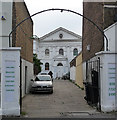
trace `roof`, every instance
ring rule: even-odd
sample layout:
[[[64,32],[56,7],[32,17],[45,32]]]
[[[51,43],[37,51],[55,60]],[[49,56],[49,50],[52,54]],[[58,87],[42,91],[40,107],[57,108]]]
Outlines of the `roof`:
[[[42,40],[52,35],[57,32],[62,30],[63,31],[68,33],[80,39],[81,39],[81,36],[73,32],[66,29],[62,27],[60,27],[47,34],[41,37],[40,36],[40,40]]]

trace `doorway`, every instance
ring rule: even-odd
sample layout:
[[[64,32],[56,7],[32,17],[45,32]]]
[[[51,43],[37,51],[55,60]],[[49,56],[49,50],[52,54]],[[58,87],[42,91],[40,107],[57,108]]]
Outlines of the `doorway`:
[[[63,72],[64,68],[62,63],[58,63],[57,68],[57,72],[58,78],[62,78],[63,74]]]

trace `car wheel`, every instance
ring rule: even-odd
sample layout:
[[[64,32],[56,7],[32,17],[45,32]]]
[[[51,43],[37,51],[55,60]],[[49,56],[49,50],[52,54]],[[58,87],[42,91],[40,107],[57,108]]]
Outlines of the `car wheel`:
[[[34,94],[34,91],[30,91],[30,94]]]
[[[52,94],[53,92],[53,90],[49,92]]]

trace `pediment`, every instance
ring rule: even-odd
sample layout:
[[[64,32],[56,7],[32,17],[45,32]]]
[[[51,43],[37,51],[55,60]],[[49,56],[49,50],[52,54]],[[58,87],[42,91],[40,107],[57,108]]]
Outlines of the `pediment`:
[[[39,39],[41,42],[45,42],[49,41],[53,42],[51,41],[55,42],[56,41],[67,41],[68,39],[68,41],[72,40],[70,41],[74,40],[78,41],[82,41],[81,38],[81,36],[74,33],[64,28],[61,27],[45,35]]]

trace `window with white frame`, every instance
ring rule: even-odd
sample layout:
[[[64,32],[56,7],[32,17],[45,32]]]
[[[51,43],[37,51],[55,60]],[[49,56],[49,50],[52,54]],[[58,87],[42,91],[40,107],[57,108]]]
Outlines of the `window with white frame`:
[[[45,51],[45,55],[49,56],[49,49],[46,49]]]
[[[63,49],[59,49],[59,53],[60,55],[64,55],[64,50]]]
[[[76,48],[74,48],[73,53],[74,56],[77,56],[78,54],[78,49]]]

